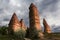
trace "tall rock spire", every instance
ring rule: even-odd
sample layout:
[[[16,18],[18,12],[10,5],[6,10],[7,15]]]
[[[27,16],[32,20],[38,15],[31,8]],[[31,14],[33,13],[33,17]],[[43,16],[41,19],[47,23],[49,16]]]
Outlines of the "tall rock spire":
[[[43,35],[41,31],[41,27],[40,22],[38,10],[36,6],[32,3],[31,4],[29,8],[29,24],[30,26],[29,31],[29,35],[32,39],[33,37],[32,33],[33,34],[35,34],[37,31],[38,35],[37,33],[38,37],[42,38]]]
[[[51,31],[50,27],[47,23],[45,19],[43,19],[44,31],[44,33],[51,33]]]
[[[30,27],[36,27],[37,30],[41,30],[41,28],[39,16],[37,8],[32,2],[29,8],[29,15]]]
[[[9,23],[9,32],[14,31],[15,32],[19,30],[20,28],[20,23],[15,13],[12,15],[12,17]]]
[[[24,30],[26,30],[27,29],[25,24],[22,18],[20,21],[21,28]]]

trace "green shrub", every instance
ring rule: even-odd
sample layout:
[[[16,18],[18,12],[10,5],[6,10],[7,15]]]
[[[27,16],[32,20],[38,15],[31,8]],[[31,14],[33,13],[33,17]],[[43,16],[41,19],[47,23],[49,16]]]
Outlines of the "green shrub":
[[[42,31],[39,30],[39,32],[35,27],[30,29],[29,30],[29,38],[33,39],[31,40],[39,39],[38,33]]]
[[[25,38],[25,34],[26,32],[24,30],[20,29],[19,31],[14,33],[14,36],[19,39],[22,40]]]
[[[3,26],[1,27],[0,28],[0,34],[5,35],[9,33],[7,33],[8,31],[8,27],[4,26]]]

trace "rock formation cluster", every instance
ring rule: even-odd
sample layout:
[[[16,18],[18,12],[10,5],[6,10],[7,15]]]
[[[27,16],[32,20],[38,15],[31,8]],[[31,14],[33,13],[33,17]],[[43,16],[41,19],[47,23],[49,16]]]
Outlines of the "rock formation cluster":
[[[8,28],[10,34],[13,30],[13,32],[17,32],[21,29],[26,30],[26,27],[22,19],[20,20],[22,21],[19,21],[16,14],[14,13],[12,16],[12,17],[9,23],[9,27]]]
[[[37,8],[32,2],[29,8],[29,29],[28,27],[29,31],[29,35],[31,35],[31,28],[33,32],[34,27],[39,33],[38,34],[39,37],[44,35],[43,34],[41,31],[42,31],[42,30],[39,17],[39,13]],[[10,34],[13,30],[13,32],[16,32],[20,30],[21,27],[25,32],[27,29],[27,28],[22,18],[20,21],[19,21],[15,13],[12,15],[12,17],[9,23],[9,28],[8,29]],[[44,31],[46,33],[51,33],[51,31],[50,27],[47,23],[45,19],[43,19]]]

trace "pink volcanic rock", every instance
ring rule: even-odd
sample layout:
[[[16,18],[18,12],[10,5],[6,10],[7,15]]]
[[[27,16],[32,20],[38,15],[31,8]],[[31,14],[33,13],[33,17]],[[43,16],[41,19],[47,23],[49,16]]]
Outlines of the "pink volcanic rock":
[[[13,31],[15,32],[20,30],[20,26],[21,26],[19,21],[15,13],[12,15],[12,17],[9,23],[9,32],[10,34],[12,30]]]
[[[50,27],[46,21],[47,20],[43,19],[44,31],[44,33],[51,33],[51,31]]]
[[[41,31],[41,27],[40,22],[38,10],[36,6],[32,3],[31,4],[29,8],[29,20],[30,24],[29,22],[30,26],[29,31],[30,29],[29,33],[31,37],[32,36],[31,34],[31,30],[32,32],[34,28],[38,31],[39,31],[38,36],[42,38],[43,34]],[[35,33],[34,32],[34,34],[35,34]]]
[[[40,19],[39,18],[39,14],[36,6],[32,3],[31,4],[29,8],[29,15],[30,27],[34,27],[38,30],[41,30]]]
[[[21,28],[24,30],[28,29],[27,28],[22,18],[20,21]]]

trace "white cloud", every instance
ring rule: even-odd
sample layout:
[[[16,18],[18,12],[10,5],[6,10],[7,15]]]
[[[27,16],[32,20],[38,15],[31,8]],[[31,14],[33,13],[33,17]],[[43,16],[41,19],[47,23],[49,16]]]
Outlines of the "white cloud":
[[[14,6],[21,7],[21,4],[17,1],[19,0],[10,0],[10,5]]]

